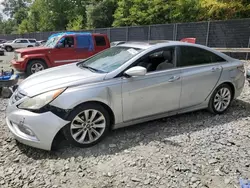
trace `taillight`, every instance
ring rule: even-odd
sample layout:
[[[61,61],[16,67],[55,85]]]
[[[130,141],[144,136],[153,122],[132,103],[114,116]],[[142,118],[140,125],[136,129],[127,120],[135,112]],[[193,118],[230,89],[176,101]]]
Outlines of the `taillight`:
[[[243,73],[245,73],[245,69],[243,64],[242,66],[237,67],[237,69]]]

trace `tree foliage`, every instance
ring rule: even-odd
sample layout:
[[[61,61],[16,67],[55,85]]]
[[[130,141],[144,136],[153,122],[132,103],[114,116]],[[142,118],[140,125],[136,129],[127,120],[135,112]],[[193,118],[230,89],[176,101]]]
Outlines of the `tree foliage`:
[[[78,15],[77,17],[76,15],[76,18],[71,20],[68,24],[67,26],[67,30],[74,31],[75,31],[83,29],[83,17],[82,15]]]
[[[170,5],[164,0],[150,0],[152,1],[146,0],[121,0],[119,1],[118,2],[118,7],[115,12],[114,16],[115,20],[113,24],[113,26],[120,26],[141,25],[154,24],[165,23],[171,20],[168,18]]]
[[[218,20],[238,18],[246,18],[250,17],[250,4],[249,0],[5,0],[2,4],[4,7],[4,13],[8,16],[8,20],[3,20],[0,16],[0,33],[23,33],[39,31],[50,31],[71,30],[90,29],[94,28],[115,27],[137,25],[162,24],[176,22],[188,22],[214,20]]]
[[[93,3],[87,6],[87,10],[86,14],[87,18],[87,27],[90,28],[101,28],[110,27],[112,24],[114,20],[114,19],[113,15],[117,7],[117,1],[115,0],[105,0],[101,1],[93,1]]]

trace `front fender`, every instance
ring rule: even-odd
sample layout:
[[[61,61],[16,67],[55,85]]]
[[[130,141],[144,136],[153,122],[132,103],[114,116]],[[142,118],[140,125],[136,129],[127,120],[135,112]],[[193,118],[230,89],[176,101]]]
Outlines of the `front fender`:
[[[117,80],[113,82],[112,81],[112,85],[107,84],[107,82],[105,82],[97,84],[91,84],[72,87],[68,88],[60,95],[53,101],[52,100],[51,105],[65,110],[71,110],[75,108],[77,106],[83,103],[90,102],[99,102],[104,104],[108,106],[113,112],[115,116],[115,120],[117,124],[118,123],[122,122],[122,110],[121,89],[121,80]]]
[[[24,61],[28,63],[30,61],[34,59],[40,59],[44,60],[48,67],[51,67],[52,65],[48,58],[43,54],[34,54],[30,55],[25,55],[22,57],[26,60]],[[27,65],[26,63],[26,68],[27,66]]]

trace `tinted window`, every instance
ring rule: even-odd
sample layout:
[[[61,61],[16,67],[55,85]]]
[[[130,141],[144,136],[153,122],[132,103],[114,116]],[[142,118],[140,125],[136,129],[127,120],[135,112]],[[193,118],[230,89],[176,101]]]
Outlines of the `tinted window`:
[[[174,56],[175,48],[171,47],[168,48],[160,49],[150,53],[141,58],[136,65],[137,66],[141,66],[147,69],[147,72],[158,71],[170,69],[175,67],[175,58]]]
[[[74,47],[74,37],[68,36],[69,37],[65,37],[64,44],[64,45],[66,48],[69,47]]]
[[[36,43],[36,40],[30,39],[29,38],[29,42],[32,43]]]
[[[177,66],[179,67],[196,65],[213,63],[217,62],[221,62],[225,61],[224,59],[217,55],[211,52],[197,47],[185,46],[180,46],[179,49],[179,56]]]
[[[28,43],[28,41],[26,40],[21,40],[20,44],[21,43]]]
[[[95,36],[96,45],[99,46],[106,46],[106,42],[104,37],[102,36]]]
[[[68,37],[64,37],[60,39],[59,44],[60,42],[63,46],[63,47],[67,48],[71,48],[74,47],[74,37],[70,36],[66,36]],[[50,43],[49,41],[48,43]]]

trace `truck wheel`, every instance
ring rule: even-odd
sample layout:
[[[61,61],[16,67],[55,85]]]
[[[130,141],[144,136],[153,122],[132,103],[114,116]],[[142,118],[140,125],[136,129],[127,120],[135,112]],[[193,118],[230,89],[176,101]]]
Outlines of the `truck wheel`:
[[[8,53],[9,52],[13,51],[13,48],[10,46],[6,46],[5,49]]]
[[[46,64],[41,60],[33,60],[28,64],[27,69],[27,71],[26,71],[28,75],[28,76],[40,71],[41,71],[47,68]]]

